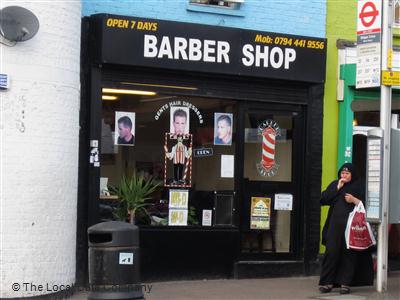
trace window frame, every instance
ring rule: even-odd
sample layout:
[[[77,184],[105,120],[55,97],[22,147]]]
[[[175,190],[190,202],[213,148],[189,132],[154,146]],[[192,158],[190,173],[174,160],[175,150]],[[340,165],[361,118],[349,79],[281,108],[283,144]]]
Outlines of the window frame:
[[[189,0],[186,7],[187,10],[190,11],[205,13],[219,14],[226,15],[242,17],[244,16],[242,9],[242,5],[246,2],[243,0],[222,0],[215,4],[211,4],[209,0]],[[222,2],[225,5],[218,5]]]

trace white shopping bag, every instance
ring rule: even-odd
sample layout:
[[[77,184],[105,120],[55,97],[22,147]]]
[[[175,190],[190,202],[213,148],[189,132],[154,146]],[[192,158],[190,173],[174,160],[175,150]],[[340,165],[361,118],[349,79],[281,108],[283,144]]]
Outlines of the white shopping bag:
[[[362,202],[360,201],[349,215],[345,232],[345,237],[347,249],[364,250],[376,244],[376,241],[372,231],[370,225],[366,220],[366,214],[364,206]]]

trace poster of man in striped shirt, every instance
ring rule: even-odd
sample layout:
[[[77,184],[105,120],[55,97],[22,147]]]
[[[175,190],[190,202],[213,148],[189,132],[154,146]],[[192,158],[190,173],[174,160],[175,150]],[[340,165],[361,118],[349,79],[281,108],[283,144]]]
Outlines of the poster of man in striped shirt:
[[[174,175],[172,185],[186,185],[186,180],[190,158],[192,154],[192,148],[186,146],[183,142],[183,136],[178,134],[177,138],[177,142],[172,148],[169,153],[167,146],[164,146],[165,154],[167,158],[173,161],[174,171]]]

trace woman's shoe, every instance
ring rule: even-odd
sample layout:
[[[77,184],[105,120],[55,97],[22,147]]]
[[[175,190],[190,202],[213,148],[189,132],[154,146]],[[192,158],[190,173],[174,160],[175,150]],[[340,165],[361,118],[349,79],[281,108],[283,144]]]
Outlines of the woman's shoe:
[[[350,292],[350,287],[346,286],[341,286],[340,290],[340,294],[349,294]]]
[[[325,286],[321,286],[319,287],[319,291],[322,293],[328,293],[332,290],[332,286],[326,285]]]

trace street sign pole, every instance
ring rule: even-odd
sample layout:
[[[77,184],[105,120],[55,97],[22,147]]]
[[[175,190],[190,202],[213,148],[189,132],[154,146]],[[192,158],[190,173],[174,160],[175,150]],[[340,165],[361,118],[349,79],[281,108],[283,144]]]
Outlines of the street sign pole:
[[[379,225],[378,230],[377,268],[377,292],[386,292],[387,288],[388,251],[388,214],[389,192],[390,188],[389,184],[390,164],[390,141],[391,117],[392,87],[381,84],[380,120],[380,126],[383,131],[383,160],[381,181],[382,193],[382,219]],[[382,44],[381,53],[382,57],[381,62],[381,70],[388,70],[392,63],[388,61],[392,47],[392,36],[393,5],[392,0],[382,0]]]

